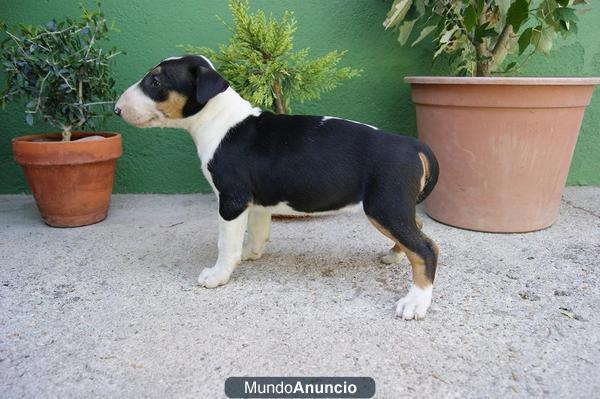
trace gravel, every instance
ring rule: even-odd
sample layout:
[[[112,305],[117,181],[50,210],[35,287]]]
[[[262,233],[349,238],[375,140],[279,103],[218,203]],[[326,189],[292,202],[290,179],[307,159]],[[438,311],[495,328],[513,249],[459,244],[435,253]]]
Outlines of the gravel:
[[[41,222],[31,196],[0,195],[0,397],[141,397],[224,398],[223,383],[228,376],[369,376],[375,378],[378,398],[421,397],[595,397],[600,388],[600,187],[567,188],[557,223],[551,229],[527,234],[486,234],[457,229],[432,221],[421,212],[427,234],[439,244],[441,253],[432,306],[425,321],[402,321],[394,316],[394,303],[408,291],[411,271],[407,261],[388,267],[377,260],[391,244],[371,226],[361,213],[274,222],[271,241],[262,260],[240,264],[227,285],[210,291],[195,285],[199,271],[215,262],[217,233],[216,203],[212,195],[114,195],[109,218],[100,224],[74,229],[52,229]]]

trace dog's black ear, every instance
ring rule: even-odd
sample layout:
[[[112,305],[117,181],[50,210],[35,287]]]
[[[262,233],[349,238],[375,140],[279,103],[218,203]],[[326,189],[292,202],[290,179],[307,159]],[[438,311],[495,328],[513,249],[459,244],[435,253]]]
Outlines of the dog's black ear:
[[[196,102],[203,104],[220,93],[226,90],[229,86],[228,82],[213,69],[199,66],[197,70],[196,83]]]

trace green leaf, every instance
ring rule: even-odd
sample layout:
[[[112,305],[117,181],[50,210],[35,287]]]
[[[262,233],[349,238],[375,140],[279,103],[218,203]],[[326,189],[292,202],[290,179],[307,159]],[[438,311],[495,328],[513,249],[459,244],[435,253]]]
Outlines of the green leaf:
[[[485,6],[485,0],[478,0],[477,3],[477,15],[481,15]]]
[[[451,40],[454,34],[459,28],[456,26],[455,26],[450,29],[444,32],[441,36],[439,40],[440,43],[449,43]]]
[[[411,46],[414,46],[420,42],[424,39],[430,34],[437,28],[437,25],[429,25],[431,26],[426,26],[421,32],[418,38],[413,42]]]
[[[569,4],[570,0],[556,0],[558,4],[562,7],[567,7]]]
[[[531,43],[531,40],[533,32],[533,28],[529,27],[520,35],[518,41],[519,51],[519,55],[521,55]]]
[[[398,40],[402,46],[405,45],[408,39],[417,20],[416,19],[411,21],[406,21],[400,26],[399,31],[399,36]]]
[[[556,23],[555,15],[554,13],[558,6],[556,0],[543,0],[539,3],[536,14],[538,20],[542,21],[549,25],[552,25]]]
[[[531,43],[535,45],[537,51],[540,51],[545,54],[548,54],[552,48],[554,39],[556,38],[556,32],[550,27],[542,27],[541,25],[536,28],[533,31]]]
[[[484,37],[494,37],[498,35],[498,34],[494,28],[492,28],[488,27],[490,23],[486,23],[482,25],[478,25],[475,30],[474,37],[475,44],[476,43],[482,43]]]
[[[435,59],[436,58],[447,48],[448,44],[447,42],[441,42],[438,48],[434,54],[433,58]]]
[[[496,0],[496,3],[500,11],[501,15],[506,15],[506,14],[509,9],[511,4],[511,0]]]
[[[404,21],[411,21],[417,19],[418,19],[424,14],[419,11],[419,10],[416,5],[410,7],[404,18]],[[417,0],[417,4],[421,1]]]
[[[469,33],[472,31],[477,22],[477,14],[473,6],[469,5],[466,9],[464,15],[464,24],[467,31]]]
[[[505,73],[508,72],[509,72],[517,66],[517,62],[512,62],[510,63],[506,66],[506,67],[504,71]]]
[[[576,16],[575,9],[566,7],[568,8],[556,8],[554,11],[554,16],[557,20],[567,22],[574,22],[578,21],[578,17]]]
[[[388,14],[386,19],[383,24],[386,29],[397,25],[403,21],[411,6],[412,6],[413,0],[395,0]]]
[[[529,0],[517,0],[513,3],[512,3],[507,13],[506,23],[512,25],[514,33],[518,32],[523,22],[527,20],[529,9]]]

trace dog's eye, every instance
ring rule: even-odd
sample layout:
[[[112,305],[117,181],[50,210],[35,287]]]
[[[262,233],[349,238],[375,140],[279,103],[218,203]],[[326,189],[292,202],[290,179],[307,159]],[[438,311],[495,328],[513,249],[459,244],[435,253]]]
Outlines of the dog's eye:
[[[151,86],[154,87],[159,87],[161,83],[160,82],[156,77],[153,77],[151,81]]]

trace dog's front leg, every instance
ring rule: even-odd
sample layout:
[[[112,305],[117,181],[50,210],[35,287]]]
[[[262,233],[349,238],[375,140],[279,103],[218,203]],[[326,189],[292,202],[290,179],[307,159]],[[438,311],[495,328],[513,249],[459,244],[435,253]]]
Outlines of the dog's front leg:
[[[248,220],[248,236],[247,241],[243,248],[242,255],[242,260],[256,260],[261,257],[265,249],[270,234],[271,214],[266,210],[256,207],[251,207],[249,211]]]
[[[198,279],[199,284],[207,288],[213,288],[227,283],[233,271],[241,259],[243,241],[248,219],[248,210],[244,210],[241,214],[234,219],[228,221],[219,215],[218,259],[214,267],[203,269]]]

